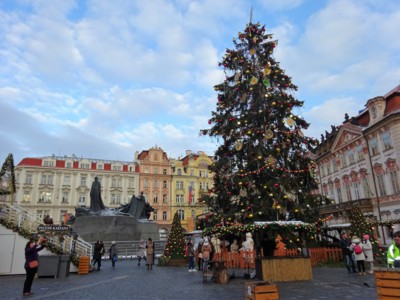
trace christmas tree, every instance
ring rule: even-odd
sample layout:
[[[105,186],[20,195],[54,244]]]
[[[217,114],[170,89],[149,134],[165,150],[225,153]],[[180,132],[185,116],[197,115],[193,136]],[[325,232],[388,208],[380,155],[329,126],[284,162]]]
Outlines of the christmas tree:
[[[366,219],[361,211],[360,207],[358,205],[354,205],[350,214],[350,220],[351,224],[350,229],[351,236],[349,237],[355,236],[359,237],[362,241],[364,234],[368,234],[371,243],[373,247],[373,252],[376,259],[385,261],[386,257],[383,250],[380,246],[378,241],[375,237],[373,225],[368,223]]]
[[[265,26],[249,23],[233,42],[236,49],[227,49],[220,66],[224,68],[225,80],[214,87],[218,93],[216,109],[209,121],[211,128],[202,130],[202,134],[217,138],[220,144],[214,155],[215,163],[209,167],[214,174],[214,187],[210,194],[202,198],[208,205],[218,219],[227,222],[251,223],[255,220],[264,220],[291,219],[304,220],[308,209],[315,207],[316,198],[310,195],[310,191],[317,188],[313,175],[314,165],[308,154],[310,149],[317,145],[317,141],[305,136],[303,132],[309,125],[301,116],[295,113],[294,109],[302,107],[303,102],[296,99],[292,93],[298,89],[272,55],[278,41],[272,40],[272,35],[266,33]]]
[[[167,242],[165,248],[164,252],[164,256],[174,259],[180,258],[184,258],[185,256],[185,242],[183,230],[177,211],[174,216],[170,234],[169,234]]]
[[[0,171],[0,195],[11,195],[10,198],[11,205],[13,205],[14,196],[15,190],[16,192],[15,183],[14,162],[13,155],[10,153],[5,160]]]

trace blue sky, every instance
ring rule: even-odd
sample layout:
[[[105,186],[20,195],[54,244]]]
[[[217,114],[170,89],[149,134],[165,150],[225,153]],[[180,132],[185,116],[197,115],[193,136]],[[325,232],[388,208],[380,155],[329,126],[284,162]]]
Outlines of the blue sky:
[[[4,161],[8,153],[13,153],[16,165],[23,157],[47,156],[52,154],[115,160],[132,161],[135,152],[155,146],[161,147],[173,158],[184,156],[186,150],[203,151],[212,156],[218,142],[199,135],[200,129],[208,128],[208,119],[215,108],[216,96],[213,87],[224,79],[222,71],[218,66],[227,48],[233,49],[232,39],[247,25],[253,6],[253,21],[262,23],[278,42],[274,55],[299,89],[294,96],[306,103],[298,113],[312,125],[305,134],[317,138],[332,125],[340,125],[346,112],[352,116],[362,109],[368,99],[385,94],[400,83],[400,1],[394,0],[341,0],[203,0],[151,0],[147,1],[125,0],[0,0],[0,162]]]

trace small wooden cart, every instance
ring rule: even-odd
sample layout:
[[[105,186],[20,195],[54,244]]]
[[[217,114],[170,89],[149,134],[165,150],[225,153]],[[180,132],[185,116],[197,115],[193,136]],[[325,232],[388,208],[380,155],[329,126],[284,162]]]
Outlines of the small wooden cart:
[[[278,300],[279,298],[278,286],[269,281],[254,281],[250,282],[245,282],[246,296],[245,300]]]

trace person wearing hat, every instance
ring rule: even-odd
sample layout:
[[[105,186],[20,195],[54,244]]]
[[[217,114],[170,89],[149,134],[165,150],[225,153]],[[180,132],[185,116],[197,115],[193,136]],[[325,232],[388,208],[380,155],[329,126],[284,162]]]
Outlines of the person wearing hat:
[[[393,240],[392,245],[388,248],[387,257],[387,261],[388,267],[393,268],[400,268],[400,231],[397,231],[393,233]]]
[[[352,239],[352,243],[350,247],[350,251],[352,252],[354,256],[354,260],[356,261],[359,274],[360,275],[366,275],[365,270],[365,256],[363,246],[363,244],[361,244],[361,239],[356,236],[355,235]]]
[[[208,263],[210,259],[211,250],[212,250],[211,246],[207,237],[204,239],[204,243],[202,247],[203,265],[203,270],[204,272],[208,270]]]
[[[374,262],[373,249],[372,245],[369,239],[369,235],[368,234],[364,234],[366,235],[363,235],[363,241],[362,241],[364,253],[366,258],[365,261],[369,263],[369,269],[368,273],[373,273]]]
[[[28,296],[32,295],[31,288],[34,278],[38,270],[39,263],[38,260],[38,252],[42,250],[45,246],[46,239],[40,238],[37,244],[34,239],[29,240],[25,247],[25,262],[24,266],[26,273],[26,278],[24,283],[23,292],[23,296]]]
[[[343,259],[346,268],[348,271],[348,273],[356,273],[355,264],[353,257],[352,252],[350,249],[351,245],[351,241],[348,237],[347,232],[344,231],[341,233],[340,244],[341,249],[342,247]]]
[[[115,263],[118,259],[118,255],[117,246],[115,241],[112,241],[111,244],[111,246],[109,250],[110,258],[112,263],[112,267],[115,267]]]

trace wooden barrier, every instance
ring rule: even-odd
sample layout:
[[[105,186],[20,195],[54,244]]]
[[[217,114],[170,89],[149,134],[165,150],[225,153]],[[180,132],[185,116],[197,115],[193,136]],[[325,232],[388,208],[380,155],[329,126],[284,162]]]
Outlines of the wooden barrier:
[[[274,258],[263,258],[257,260],[257,265],[256,272],[258,277],[262,280],[267,280],[275,282],[294,281],[308,280],[312,280],[312,271],[311,262],[309,257],[276,257]]]
[[[90,257],[88,256],[80,256],[79,259],[78,270],[78,274],[88,274],[90,270]]]
[[[227,268],[236,269],[234,268],[247,269],[255,269],[255,259],[256,255],[254,251],[229,252],[225,250],[215,254],[213,258],[214,262],[224,261]],[[342,261],[343,259],[342,250],[339,248],[309,248],[308,251],[311,262],[311,266],[315,266],[322,262],[331,261]],[[275,258],[299,256],[299,253],[297,249],[288,249],[280,248],[275,251],[274,255]]]
[[[279,298],[278,286],[271,283],[272,282],[260,281],[255,281],[251,282],[245,282],[246,298],[246,300],[278,300]]]
[[[375,279],[376,283],[378,299],[381,300],[389,300],[400,299],[400,270],[398,269],[378,268],[374,268]]]

